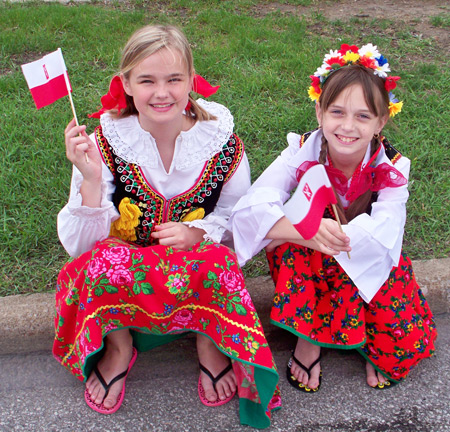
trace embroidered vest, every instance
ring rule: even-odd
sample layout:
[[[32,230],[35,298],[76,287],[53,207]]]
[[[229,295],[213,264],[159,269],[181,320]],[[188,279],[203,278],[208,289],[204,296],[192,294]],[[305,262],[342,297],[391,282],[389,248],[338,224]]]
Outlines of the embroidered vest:
[[[393,165],[400,159],[401,153],[390,144],[386,137],[381,136],[381,142],[384,147],[386,156],[389,158]],[[373,192],[369,203],[365,212],[365,213],[370,214],[371,210],[372,204],[377,201],[378,196],[378,192]],[[335,213],[332,210],[331,205],[328,205],[325,209],[323,217],[328,218],[334,218],[333,214]],[[301,135],[299,145],[301,149],[305,142],[314,131],[311,131]]]
[[[136,239],[133,243],[144,246],[148,246],[156,243],[150,235],[156,225],[170,221],[180,222],[190,213],[199,209],[205,216],[213,211],[219,198],[223,186],[232,176],[239,165],[243,155],[244,147],[242,142],[237,135],[232,134],[227,142],[218,153],[205,163],[203,173],[192,188],[168,200],[147,182],[139,167],[135,164],[127,162],[116,154],[114,150],[103,135],[101,126],[97,126],[95,133],[96,139],[106,165],[113,174],[116,188],[113,198],[113,202],[118,211],[120,203],[125,198],[130,198],[130,203],[138,206],[142,214],[139,218],[139,222],[136,228]]]

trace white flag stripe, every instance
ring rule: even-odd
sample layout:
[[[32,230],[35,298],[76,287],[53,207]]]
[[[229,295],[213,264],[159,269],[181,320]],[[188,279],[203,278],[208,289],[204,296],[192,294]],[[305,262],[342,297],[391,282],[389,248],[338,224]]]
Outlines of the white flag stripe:
[[[28,85],[30,89],[47,83],[52,79],[65,74],[66,68],[60,47],[58,50],[46,55],[42,58],[33,62],[21,66]]]
[[[283,210],[287,218],[295,225],[307,215],[310,205],[310,200],[321,187],[326,186],[327,188],[331,188],[331,184],[325,170],[324,165],[318,164],[307,170],[300,180],[300,182],[296,190],[290,200],[285,203]],[[309,188],[311,195],[308,200],[304,190],[306,184]]]

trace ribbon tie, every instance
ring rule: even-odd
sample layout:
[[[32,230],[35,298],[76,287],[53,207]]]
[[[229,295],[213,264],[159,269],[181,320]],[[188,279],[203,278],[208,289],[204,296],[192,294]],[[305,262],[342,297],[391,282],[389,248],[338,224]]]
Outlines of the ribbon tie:
[[[355,172],[349,188],[347,178],[342,171],[330,165],[325,166],[329,178],[334,188],[339,195],[343,196],[350,202],[354,201],[368,190],[376,192],[388,187],[399,187],[406,184],[407,180],[398,170],[387,163],[382,163],[374,167],[368,164],[360,171],[359,175]],[[300,180],[304,173],[313,166],[319,163],[316,161],[306,161],[297,169],[297,180]]]
[[[102,108],[97,112],[87,115],[91,118],[100,118],[101,115],[108,110],[117,109],[120,115],[121,110],[127,108],[125,93],[122,82],[119,76],[115,75],[111,80],[108,93],[101,97]],[[217,92],[220,86],[212,86],[208,81],[198,74],[195,74],[193,80],[193,86],[192,91],[201,95],[206,98]],[[191,104],[189,101],[185,109],[189,111]]]

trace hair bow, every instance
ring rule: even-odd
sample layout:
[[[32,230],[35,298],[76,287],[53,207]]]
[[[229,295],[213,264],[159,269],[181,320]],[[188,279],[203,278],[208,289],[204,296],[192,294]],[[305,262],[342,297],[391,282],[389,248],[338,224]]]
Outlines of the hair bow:
[[[100,118],[101,114],[102,114],[108,110],[117,109],[119,113],[123,109],[127,107],[125,92],[123,86],[122,81],[119,76],[115,75],[111,80],[108,93],[102,96],[101,100],[102,108],[98,111],[94,113],[88,115],[88,117],[93,118]]]

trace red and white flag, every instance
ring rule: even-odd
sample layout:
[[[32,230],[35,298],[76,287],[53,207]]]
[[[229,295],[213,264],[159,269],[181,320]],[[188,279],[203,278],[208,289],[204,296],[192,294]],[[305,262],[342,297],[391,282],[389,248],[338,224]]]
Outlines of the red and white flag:
[[[72,91],[68,77],[64,60],[61,49],[59,47],[58,50],[48,54],[42,58],[33,62],[22,65],[22,70],[35,103],[37,109],[53,103],[57,100],[67,95]]]
[[[285,203],[283,210],[286,216],[300,233],[304,239],[311,239],[318,231],[325,207],[329,204],[336,204],[336,198],[325,169],[322,164],[318,164],[307,170],[302,177],[296,190],[292,197]]]

